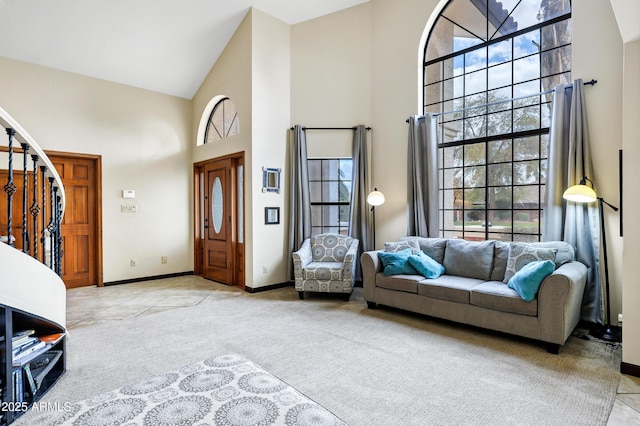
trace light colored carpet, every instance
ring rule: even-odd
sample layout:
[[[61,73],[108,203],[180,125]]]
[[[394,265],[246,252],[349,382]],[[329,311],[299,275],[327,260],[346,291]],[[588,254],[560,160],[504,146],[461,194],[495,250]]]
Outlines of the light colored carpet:
[[[41,412],[30,419],[31,423],[46,426],[99,426],[130,425],[159,426],[215,425],[224,426],[270,425],[293,426],[346,426],[343,422],[326,410],[255,364],[236,354],[227,354],[218,356],[120,388],[71,405],[55,412]]]
[[[605,424],[614,402],[619,381],[620,348],[572,336],[559,355],[548,354],[544,346],[538,343],[387,309],[368,310],[358,289],[348,304],[339,297],[309,295],[301,302],[292,287],[258,294],[238,293],[218,299],[210,297],[195,307],[179,308],[126,320],[75,328],[68,343],[67,372],[43,401],[76,402],[219,354],[236,353],[256,363],[326,408],[351,425],[474,425],[478,424],[565,425],[569,424],[596,425]],[[20,424],[29,424],[29,413],[18,420]]]

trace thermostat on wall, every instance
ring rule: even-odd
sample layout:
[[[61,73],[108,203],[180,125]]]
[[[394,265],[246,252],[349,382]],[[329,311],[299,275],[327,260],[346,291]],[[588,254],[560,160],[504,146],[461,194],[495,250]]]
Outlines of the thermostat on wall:
[[[131,199],[135,198],[135,190],[122,190],[122,197]]]

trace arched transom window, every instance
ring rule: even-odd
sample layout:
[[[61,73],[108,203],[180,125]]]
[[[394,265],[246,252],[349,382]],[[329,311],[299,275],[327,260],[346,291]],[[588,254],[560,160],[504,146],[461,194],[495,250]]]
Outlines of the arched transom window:
[[[571,9],[569,0],[451,0],[440,13],[431,29],[424,52],[424,111],[438,114],[440,208],[440,232],[442,236],[474,240],[495,239],[509,241],[537,241],[540,237],[546,175],[551,91],[557,84],[571,82]]]
[[[204,139],[205,144],[217,141],[239,133],[239,124],[238,115],[234,104],[228,97],[224,97],[217,102],[213,108],[207,122]]]

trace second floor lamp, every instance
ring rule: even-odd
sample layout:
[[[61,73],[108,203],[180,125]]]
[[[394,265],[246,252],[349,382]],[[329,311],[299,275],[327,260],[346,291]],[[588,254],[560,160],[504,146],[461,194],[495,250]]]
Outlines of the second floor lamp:
[[[591,334],[596,337],[606,341],[617,342],[621,342],[620,330],[612,325],[610,319],[610,289],[606,237],[606,233],[603,210],[603,205],[605,204],[615,211],[619,210],[618,208],[605,201],[602,197],[598,197],[593,188],[588,186],[586,181],[594,183],[585,176],[581,179],[579,184],[569,187],[563,194],[563,198],[569,201],[580,203],[590,203],[598,201],[598,208],[600,219],[601,243],[602,244],[604,268],[606,300],[606,307],[605,324],[601,327],[592,330]]]
[[[375,220],[375,207],[381,205],[385,202],[385,197],[383,193],[374,188],[374,191],[370,192],[367,197],[367,203],[371,205],[372,219],[372,223],[373,227],[372,232],[373,245],[372,249],[374,250],[376,249],[375,236],[376,229]]]

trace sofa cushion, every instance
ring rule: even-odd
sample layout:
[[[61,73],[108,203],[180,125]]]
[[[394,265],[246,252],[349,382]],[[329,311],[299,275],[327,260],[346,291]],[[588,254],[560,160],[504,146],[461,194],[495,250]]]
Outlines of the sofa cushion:
[[[437,278],[444,273],[444,267],[422,251],[417,252],[419,253],[409,256],[408,261],[420,274],[426,278]]]
[[[489,280],[493,268],[494,246],[495,241],[488,241],[478,242],[459,239],[451,239],[447,241],[443,264],[446,274],[464,277],[481,279],[485,281]]]
[[[383,264],[383,274],[386,276],[402,274],[409,274],[418,275],[417,271],[408,261],[408,257],[412,255],[413,249],[408,248],[397,252],[378,252],[378,256]]]
[[[492,281],[501,281],[503,280],[506,269],[509,251],[509,243],[501,241],[496,241],[494,248],[494,264],[490,279]]]
[[[418,237],[412,236],[414,237],[404,237],[400,238],[400,241],[404,241],[413,240],[418,242],[420,250],[421,250],[437,262],[441,264],[443,263],[445,251],[447,243],[447,239],[443,238],[436,238]]]
[[[517,272],[511,278],[508,283],[508,287],[515,290],[520,295],[524,301],[529,302],[535,299],[543,280],[555,270],[555,264],[550,260],[545,260],[543,261],[534,261],[529,263],[524,266]]]
[[[386,252],[396,252],[404,250],[408,248],[412,249],[412,252],[415,253],[421,249],[417,241],[413,240],[401,240],[397,242],[384,242],[385,249],[383,250]]]
[[[510,244],[509,255],[503,281],[504,283],[508,283],[509,279],[525,265],[531,262],[541,260],[549,260],[554,261],[556,255],[557,249],[551,248],[536,247],[529,243],[520,243],[512,242]]]
[[[557,268],[568,262],[575,260],[575,252],[574,247],[570,244],[566,242],[562,241],[549,241],[547,242],[540,242],[530,243],[529,245],[534,248],[548,248],[557,250],[554,261],[556,269]]]
[[[421,275],[403,275],[385,276],[381,273],[376,273],[376,287],[412,293],[418,293],[417,284],[425,278]]]
[[[531,302],[525,302],[518,294],[515,290],[508,288],[508,286],[499,281],[487,281],[473,288],[470,293],[470,303],[473,305],[494,310],[530,316],[537,316],[538,304],[536,298]]]
[[[472,278],[448,275],[443,275],[435,279],[424,279],[418,283],[418,294],[424,296],[456,302],[468,304],[470,300],[470,290],[483,282],[483,280]]]
[[[303,280],[314,279],[320,281],[339,280],[343,280],[344,264],[340,262],[311,262],[302,269]]]

